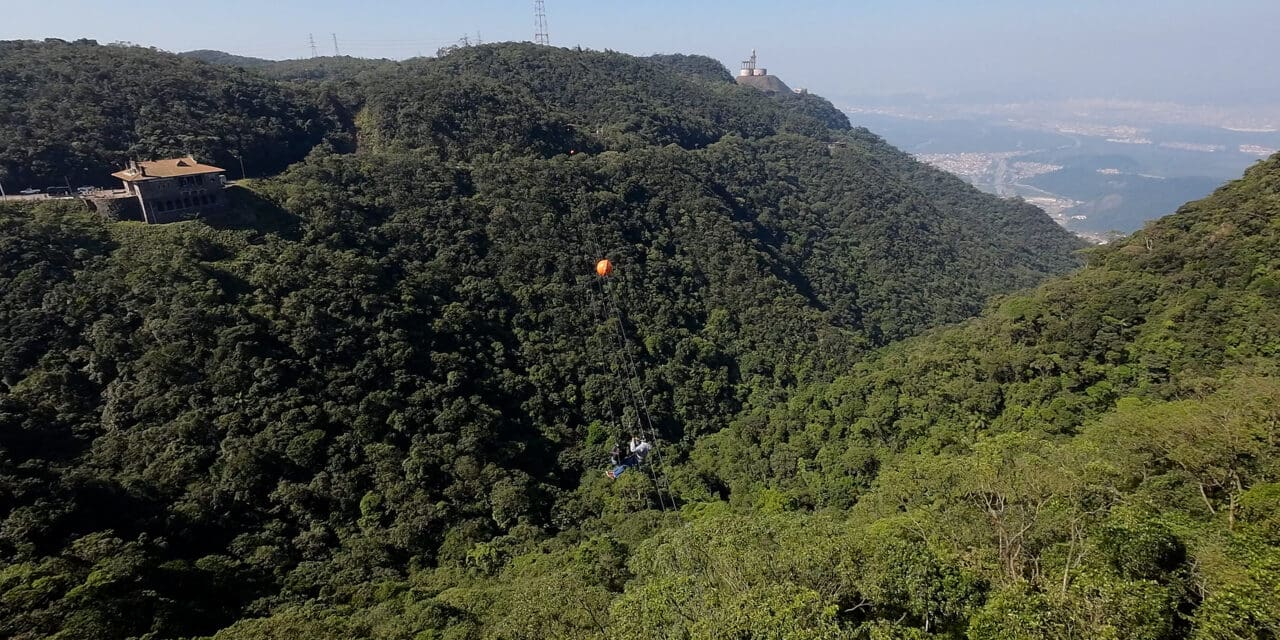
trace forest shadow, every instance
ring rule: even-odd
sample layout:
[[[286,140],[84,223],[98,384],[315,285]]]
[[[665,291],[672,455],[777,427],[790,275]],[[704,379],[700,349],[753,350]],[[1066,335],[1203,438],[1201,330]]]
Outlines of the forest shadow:
[[[252,230],[296,240],[299,232],[300,218],[248,188],[232,185],[224,190],[229,205],[224,210],[206,215],[201,219],[208,225],[217,229],[240,230]]]

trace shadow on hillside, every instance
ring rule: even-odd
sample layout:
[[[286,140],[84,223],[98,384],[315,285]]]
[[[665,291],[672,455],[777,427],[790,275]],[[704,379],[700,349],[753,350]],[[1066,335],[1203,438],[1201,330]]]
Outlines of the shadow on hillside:
[[[204,222],[210,226],[218,229],[251,230],[292,238],[297,236],[300,220],[297,216],[283,209],[249,189],[239,186],[233,185],[226,188],[225,193],[229,204],[225,210],[203,217]]]

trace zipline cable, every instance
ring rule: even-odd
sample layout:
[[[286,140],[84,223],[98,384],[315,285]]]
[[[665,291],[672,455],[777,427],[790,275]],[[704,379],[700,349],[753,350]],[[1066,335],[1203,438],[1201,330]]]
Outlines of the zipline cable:
[[[669,481],[666,476],[661,454],[657,445],[658,433],[648,409],[648,399],[644,392],[644,386],[635,357],[631,352],[631,344],[625,329],[625,320],[622,314],[620,305],[617,300],[617,290],[613,288],[613,296],[606,295],[606,299],[612,303],[612,307],[618,327],[620,349],[629,384],[629,390],[632,395],[633,402],[638,408],[637,420],[641,433],[647,436],[654,445],[654,464],[650,470],[653,477],[662,509],[666,511],[666,500],[670,500],[672,508],[675,508],[674,499],[669,496],[664,500],[663,493],[669,493]],[[658,479],[660,473],[662,480]]]
[[[630,351],[630,345],[623,316],[614,291],[605,281],[611,273],[600,271],[598,279],[600,298],[604,301],[606,314],[611,312],[618,327],[619,350],[623,353],[615,363],[621,362],[622,375],[627,379],[625,391],[635,411],[638,431],[652,444],[654,465],[641,464],[654,485],[661,510],[666,512],[668,499],[674,510],[675,500],[669,494],[669,483],[662,461],[657,431],[647,408],[647,399],[643,392],[643,383],[639,375],[639,369]],[[596,256],[612,269],[600,248],[592,229],[588,229],[586,235],[589,244],[594,245]],[[588,210],[587,217],[591,228],[599,228],[593,211]],[[612,404],[608,402],[611,418],[613,418]]]
[[[600,295],[597,297],[596,302],[593,306],[597,308],[602,324],[607,324],[610,320],[611,313],[608,303],[607,296],[604,289],[603,278],[598,278],[597,287]],[[611,399],[606,399],[605,403],[609,413],[611,425],[623,425],[618,419]],[[636,491],[637,502],[642,503],[645,501],[638,485]],[[618,366],[615,359],[611,373],[616,374]],[[656,478],[651,477],[656,489],[657,485]],[[607,340],[601,345],[608,349]],[[611,460],[611,465],[616,463]]]
[[[653,426],[651,417],[647,409],[647,403],[641,390],[642,386],[637,370],[629,359],[629,344],[623,323],[623,319],[615,297],[610,295],[608,283],[600,282],[600,289],[608,313],[612,314],[618,326],[617,338],[619,342],[615,355],[622,354],[615,362],[627,382],[624,388],[636,414],[636,429],[643,439],[652,443],[655,462],[660,461],[657,433]],[[655,464],[640,464],[652,481],[658,496],[661,510],[666,511],[668,498],[664,498],[663,481],[659,480]]]

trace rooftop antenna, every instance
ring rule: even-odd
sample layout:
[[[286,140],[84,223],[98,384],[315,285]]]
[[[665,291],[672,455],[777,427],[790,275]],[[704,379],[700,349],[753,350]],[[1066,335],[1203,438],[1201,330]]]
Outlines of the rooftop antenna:
[[[331,33],[333,42],[333,46],[334,56],[336,57],[340,56],[339,46],[338,45],[338,41],[336,37],[336,33]]]
[[[534,42],[539,45],[549,45],[549,39],[545,9],[545,0],[534,0],[535,26],[536,28]]]
[[[309,44],[311,53],[311,57],[314,58],[318,56],[317,47],[314,40],[313,34],[308,34]]]

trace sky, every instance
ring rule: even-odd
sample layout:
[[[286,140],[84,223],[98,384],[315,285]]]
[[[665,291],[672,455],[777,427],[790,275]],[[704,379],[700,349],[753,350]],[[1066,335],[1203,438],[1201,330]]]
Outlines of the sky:
[[[1280,79],[1273,66],[1280,56],[1280,0],[861,0],[780,2],[545,0],[551,44],[633,53],[701,53],[719,59],[733,72],[755,47],[762,65],[794,87],[803,87],[832,98],[911,93],[940,98],[962,95],[976,101],[1003,102],[1058,98],[1102,98],[1216,105],[1280,104]],[[485,42],[533,39],[533,0],[364,0],[222,0],[217,3],[183,3],[40,0],[15,3],[0,20],[0,39],[91,38],[103,43],[125,41],[172,51],[212,49],[271,59],[310,57],[309,36],[322,56],[334,53],[334,35],[341,54],[393,58],[427,55],[464,37]]]

